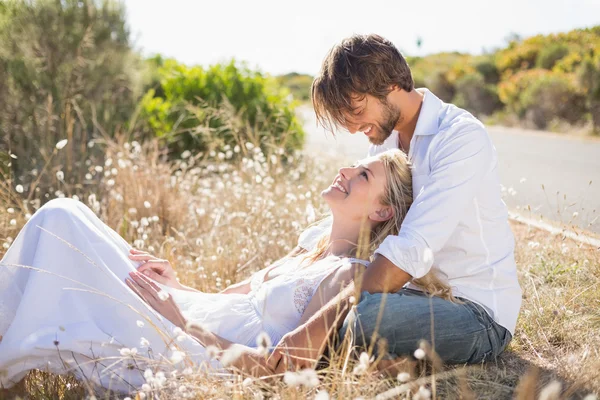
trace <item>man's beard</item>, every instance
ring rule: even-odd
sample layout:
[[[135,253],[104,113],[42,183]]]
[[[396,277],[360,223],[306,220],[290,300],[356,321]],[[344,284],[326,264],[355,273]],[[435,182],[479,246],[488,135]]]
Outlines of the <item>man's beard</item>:
[[[377,126],[373,135],[369,137],[369,142],[375,145],[380,145],[384,143],[386,139],[390,136],[394,128],[398,123],[402,117],[400,110],[396,108],[391,104],[389,104],[385,99],[382,101],[383,109],[383,117],[382,115],[383,122],[377,122]]]

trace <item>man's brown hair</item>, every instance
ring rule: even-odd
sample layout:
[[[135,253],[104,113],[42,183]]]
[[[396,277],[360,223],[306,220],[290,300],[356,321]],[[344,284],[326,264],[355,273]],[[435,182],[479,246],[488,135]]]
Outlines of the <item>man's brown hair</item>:
[[[356,108],[352,106],[352,99],[360,101],[368,94],[374,96],[384,103],[392,85],[396,85],[408,92],[413,90],[414,84],[411,72],[407,62],[398,49],[388,40],[376,34],[354,35],[343,40],[329,51],[323,62],[320,73],[314,80],[311,87],[311,96],[318,122],[332,132],[334,127],[346,127],[346,121],[345,114],[353,114]]]

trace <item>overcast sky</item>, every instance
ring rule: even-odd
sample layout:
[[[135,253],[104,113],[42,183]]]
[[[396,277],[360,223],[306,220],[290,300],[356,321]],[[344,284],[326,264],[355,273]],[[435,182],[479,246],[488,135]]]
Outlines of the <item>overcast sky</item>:
[[[423,0],[404,1],[306,0],[293,2],[282,0],[160,0],[125,0],[129,24],[136,47],[148,55],[159,53],[188,64],[207,65],[234,58],[247,61],[251,67],[273,74],[279,74],[293,71],[316,74],[328,49],[343,38],[354,33],[377,33],[389,39],[407,55],[421,55],[443,51],[458,51],[479,54],[482,50],[503,46],[508,35],[513,32],[523,36],[563,31],[600,24],[600,0],[459,0],[445,1]],[[423,39],[420,50],[416,45],[418,36]]]

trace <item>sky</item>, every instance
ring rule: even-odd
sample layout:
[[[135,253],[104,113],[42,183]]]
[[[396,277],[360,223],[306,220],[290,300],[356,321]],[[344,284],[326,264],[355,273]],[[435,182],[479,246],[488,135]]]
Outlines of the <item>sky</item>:
[[[371,0],[364,1],[348,0],[305,0],[293,2],[284,0],[124,0],[127,11],[127,19],[135,45],[144,55],[161,54],[189,65],[209,65],[219,62],[227,62],[233,57],[247,62],[250,67],[275,75],[291,72],[316,74],[328,50],[344,38],[353,34],[377,33],[392,41],[405,55],[424,55],[444,51],[457,51],[477,54],[504,46],[509,34],[515,33],[525,37],[541,33],[545,34],[600,25],[600,0],[454,0],[450,1],[430,0],[397,1]],[[421,47],[416,46],[419,36],[422,41]]]

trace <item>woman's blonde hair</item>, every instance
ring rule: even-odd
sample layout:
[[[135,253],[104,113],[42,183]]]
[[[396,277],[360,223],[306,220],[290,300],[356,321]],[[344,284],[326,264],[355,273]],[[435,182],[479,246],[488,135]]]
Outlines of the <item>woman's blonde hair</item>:
[[[382,205],[391,207],[393,211],[392,217],[378,224],[371,230],[366,222],[362,224],[360,235],[353,255],[358,258],[369,258],[388,235],[397,235],[401,225],[413,201],[411,165],[405,153],[398,149],[390,149],[376,156],[383,164],[386,175],[386,182],[384,192],[379,200]],[[454,302],[450,287],[439,279],[432,269],[427,275],[417,279],[413,279],[412,283],[418,286],[425,292],[432,296],[437,296]],[[314,261],[322,257],[329,247],[329,240],[330,231],[326,231],[319,239],[314,249],[306,254],[305,258]]]

